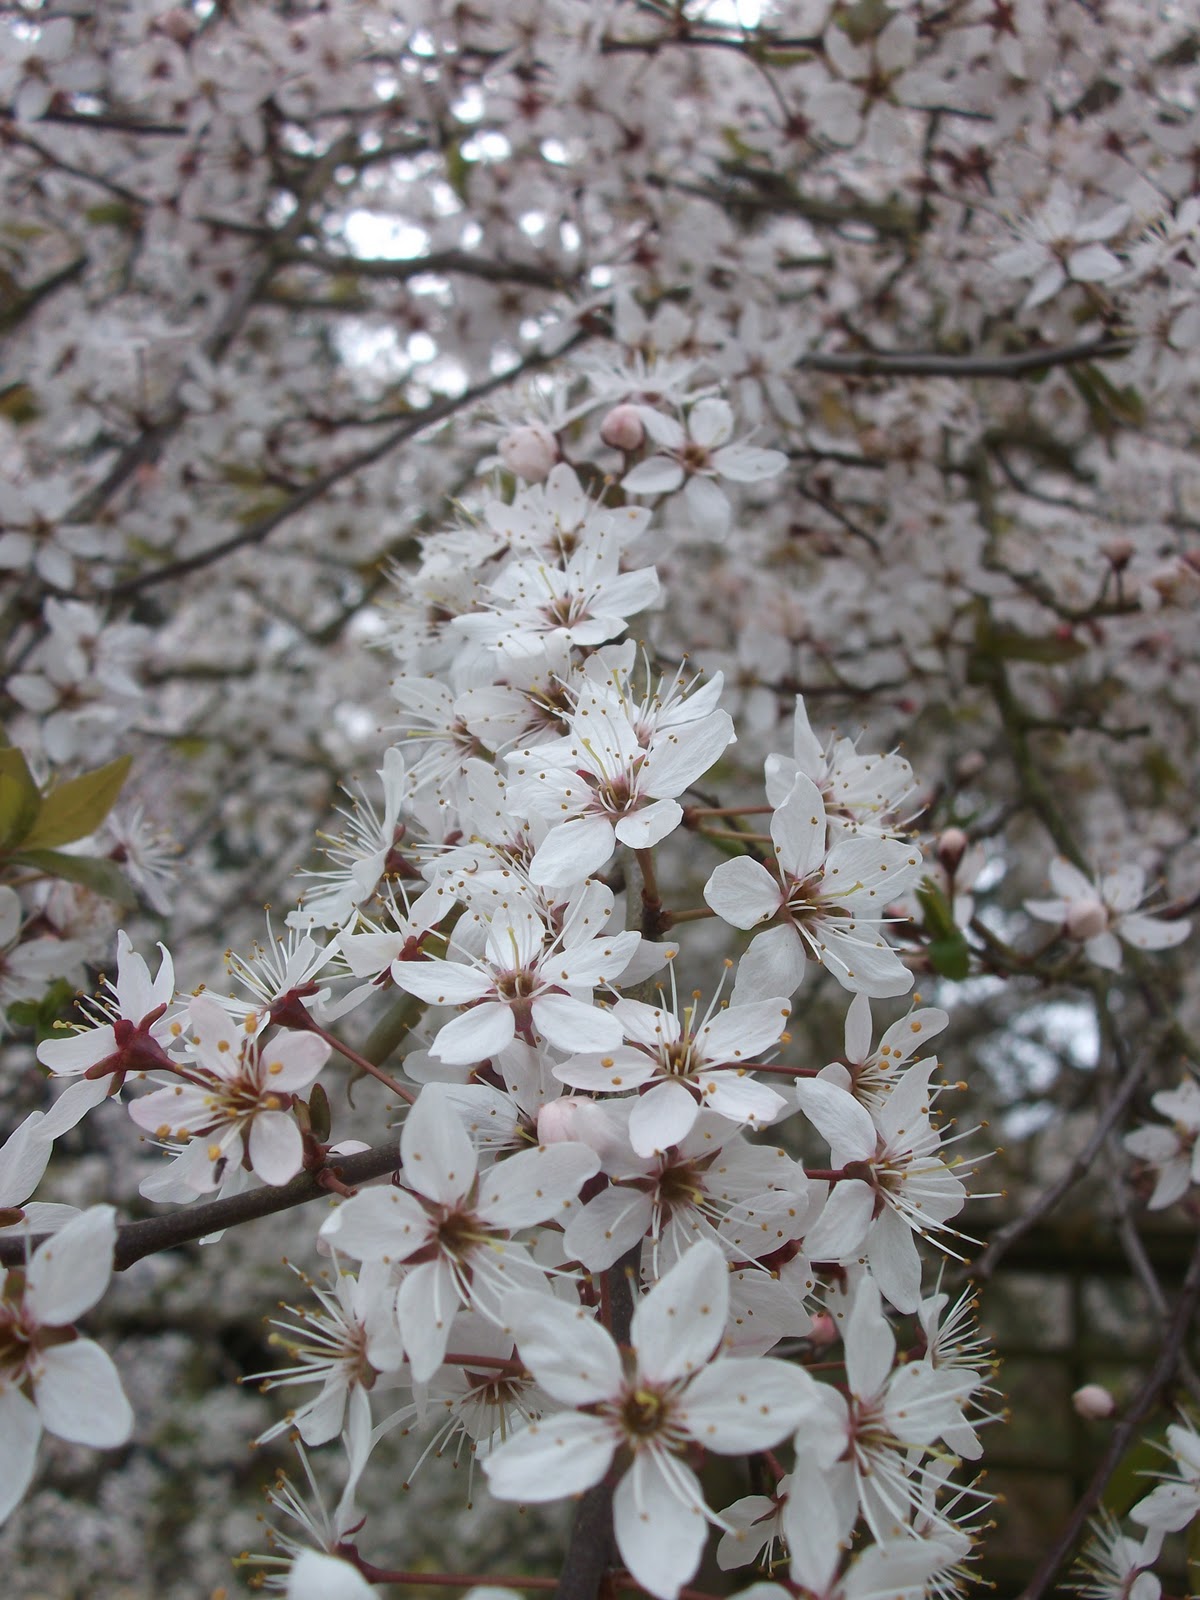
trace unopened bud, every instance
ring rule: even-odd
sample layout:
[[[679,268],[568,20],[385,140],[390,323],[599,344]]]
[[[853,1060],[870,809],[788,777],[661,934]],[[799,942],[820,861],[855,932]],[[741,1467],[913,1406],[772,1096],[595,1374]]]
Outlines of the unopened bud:
[[[499,453],[506,466],[515,474],[527,482],[534,483],[543,481],[559,460],[558,442],[550,429],[541,423],[531,423],[514,429],[500,442]]]
[[[1092,1420],[1106,1419],[1114,1413],[1116,1401],[1110,1391],[1098,1384],[1086,1384],[1075,1391],[1072,1397],[1073,1407],[1079,1416]]]
[[[936,849],[938,860],[948,873],[954,874],[961,862],[969,843],[966,833],[958,827],[949,827],[940,834],[936,843]]]
[[[601,423],[600,434],[604,444],[627,453],[640,449],[645,440],[645,427],[636,407],[630,404],[620,404],[611,409]]]
[[[1122,571],[1128,565],[1134,554],[1134,545],[1128,538],[1116,537],[1102,545],[1102,552],[1115,571]]]
[[[1106,931],[1109,923],[1109,912],[1098,898],[1088,898],[1069,905],[1065,919],[1065,929],[1068,937],[1082,942],[1091,939]]]
[[[584,1143],[602,1159],[624,1147],[618,1131],[610,1117],[598,1103],[583,1096],[565,1096],[544,1105],[538,1113],[537,1133],[540,1144],[548,1145],[563,1142]]]
[[[955,769],[957,778],[961,782],[968,782],[979,776],[984,770],[986,766],[986,758],[981,751],[969,751],[959,758]]]
[[[837,1326],[832,1316],[827,1312],[821,1311],[814,1316],[807,1337],[810,1343],[820,1349],[825,1349],[837,1342],[839,1335]]]

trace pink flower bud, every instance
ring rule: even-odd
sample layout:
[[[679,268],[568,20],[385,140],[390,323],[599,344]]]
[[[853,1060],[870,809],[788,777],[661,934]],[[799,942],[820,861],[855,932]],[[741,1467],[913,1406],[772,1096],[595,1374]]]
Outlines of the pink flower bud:
[[[646,438],[644,425],[636,407],[629,404],[620,404],[611,409],[601,423],[600,434],[604,444],[627,453],[640,449]]]
[[[1102,552],[1113,568],[1118,571],[1123,570],[1130,562],[1134,554],[1134,544],[1127,538],[1113,538],[1102,545]]]
[[[1072,1403],[1077,1414],[1082,1417],[1093,1420],[1105,1419],[1112,1415],[1115,1409],[1115,1401],[1113,1395],[1103,1386],[1096,1384],[1086,1384],[1075,1391],[1072,1397]]]
[[[500,442],[499,453],[507,467],[526,482],[534,483],[543,481],[559,460],[559,451],[556,436],[542,423],[532,423],[514,429]]]
[[[986,766],[986,758],[981,751],[969,751],[959,758],[955,769],[958,780],[963,783],[968,782],[979,776],[984,770]]]
[[[818,1349],[825,1349],[837,1342],[839,1335],[837,1324],[828,1312],[820,1311],[813,1317],[812,1324],[807,1336],[808,1340]]]
[[[961,828],[951,827],[944,830],[937,839],[936,850],[939,861],[949,874],[955,872],[960,864],[968,846],[968,837]]]
[[[1093,938],[1106,931],[1109,923],[1109,912],[1098,898],[1088,898],[1069,905],[1065,919],[1065,929],[1068,937],[1082,942]]]
[[[603,1159],[624,1147],[618,1131],[610,1117],[598,1103],[582,1096],[565,1096],[544,1105],[538,1114],[537,1131],[539,1142],[546,1145],[562,1142],[585,1143]]]

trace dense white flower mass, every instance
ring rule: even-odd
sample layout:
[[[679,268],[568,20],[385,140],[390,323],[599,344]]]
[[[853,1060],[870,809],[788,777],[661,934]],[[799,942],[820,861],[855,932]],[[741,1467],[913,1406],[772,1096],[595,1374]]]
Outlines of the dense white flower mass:
[[[1003,1403],[968,1285],[1073,1190],[1127,1254],[1158,1339],[1150,1389],[1087,1408],[1087,1425],[1127,1429],[1195,1383],[1186,1343],[1200,1293],[1200,1261],[1168,1282],[1139,1235],[1139,1208],[1168,1213],[1181,1238],[1200,1214],[1200,995],[1184,951],[1200,889],[1200,423],[1200,119],[1188,8],[1101,0],[914,2],[292,0],[286,5],[0,3],[0,331],[7,341],[0,399],[0,1045],[0,1519],[71,1529],[73,1457],[35,1485],[40,1434],[102,1449],[127,1443],[134,1421],[104,1339],[149,1389],[135,1338],[143,1289],[168,1333],[189,1273],[211,1272],[200,1337],[270,1287],[249,1223],[285,1211],[306,1292],[274,1318],[248,1433],[269,1453],[296,1437],[308,1490],[283,1477],[268,1498],[294,1526],[248,1562],[290,1600],[349,1600],[421,1578],[508,1600],[494,1573],[435,1569],[439,1520],[403,1522],[397,1488],[459,1460],[480,1508],[570,1500],[563,1600],[638,1591],[677,1600],[712,1548],[749,1600],[961,1600],[992,1510],[977,1466]],[[1177,1535],[1200,1517],[1200,1445],[1184,1411],[1171,1413],[1160,1481],[1082,1550],[1082,1594],[1158,1600]],[[963,1213],[989,1110],[1015,1139],[1039,1127],[1070,1168],[1045,1173],[1036,1147],[976,1263]],[[126,1480],[88,1515],[151,1518],[182,1452],[169,1425],[130,1447]],[[215,1461],[234,1427],[203,1402],[195,1432]],[[1073,1550],[1059,1541],[1025,1593],[1040,1600]],[[331,1457],[344,1468],[332,1514],[318,1491]],[[157,1257],[104,1306],[112,1274]],[[178,1547],[214,1554],[201,1521]],[[136,1575],[173,1600],[175,1572]],[[708,1455],[753,1459],[724,1478]],[[223,1327],[222,1367],[247,1336]],[[1070,1526],[1099,1510],[1098,1478]]]

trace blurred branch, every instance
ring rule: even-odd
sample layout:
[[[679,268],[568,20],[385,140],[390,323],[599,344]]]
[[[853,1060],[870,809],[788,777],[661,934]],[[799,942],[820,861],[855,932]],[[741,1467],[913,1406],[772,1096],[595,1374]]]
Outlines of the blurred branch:
[[[1157,1403],[1163,1391],[1175,1376],[1200,1298],[1200,1242],[1197,1242],[1158,1357],[1145,1382],[1123,1417],[1113,1428],[1103,1457],[1085,1493],[1074,1508],[1063,1531],[1018,1600],[1041,1600],[1074,1546],[1088,1519],[1099,1505],[1108,1481],[1133,1441],[1143,1421]]]

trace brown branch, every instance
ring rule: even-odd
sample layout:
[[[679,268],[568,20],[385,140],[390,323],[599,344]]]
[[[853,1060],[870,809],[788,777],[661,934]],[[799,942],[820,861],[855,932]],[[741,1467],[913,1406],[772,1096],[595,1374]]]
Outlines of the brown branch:
[[[346,151],[347,141],[339,140],[314,164],[291,216],[254,260],[232,293],[215,327],[199,346],[199,352],[214,365],[218,364],[234,340],[247,315],[276,272],[278,265],[277,251],[288,246],[307,226],[311,208]],[[154,461],[189,412],[180,397],[186,379],[180,377],[158,421],[148,424],[119,454],[101,481],[77,500],[63,519],[67,523],[84,523],[92,521],[114,495],[140,467]]]
[[[998,1230],[982,1255],[969,1267],[969,1276],[983,1281],[990,1277],[1009,1248],[1047,1215],[1079,1180],[1088,1172],[1141,1084],[1145,1073],[1145,1054],[1139,1061],[1131,1062],[1099,996],[1096,1008],[1121,1073],[1120,1081],[1112,1097],[1102,1110],[1090,1138],[1058,1179],[1040,1192],[1023,1213]]]
[[[613,1557],[613,1531],[612,1504],[614,1485],[606,1478],[588,1490],[579,1501],[554,1600],[596,1600]],[[630,1341],[634,1302],[633,1283],[640,1271],[640,1241],[605,1275],[610,1313],[609,1331],[618,1345],[627,1345]]]
[[[378,462],[399,445],[552,359],[546,355],[535,355],[505,373],[488,378],[462,394],[433,404],[416,416],[407,419],[366,450],[322,474],[273,511],[251,522],[237,533],[193,555],[154,568],[116,584],[94,597],[102,601],[124,598],[152,586],[200,570],[242,548],[262,543],[276,528],[325,495],[338,482]],[[580,333],[563,348],[572,348],[587,335]]]
[[[302,1172],[285,1185],[258,1189],[118,1226],[113,1269],[121,1272],[147,1256],[197,1240],[209,1234],[329,1196],[330,1190],[322,1181],[320,1173]],[[326,1168],[345,1186],[352,1187],[397,1169],[400,1157],[398,1141],[347,1157],[335,1157]],[[29,1250],[41,1242],[41,1235],[28,1240],[21,1235],[0,1236],[0,1266],[23,1265]]]
[[[81,275],[89,263],[87,254],[78,256],[36,284],[20,292],[6,305],[0,308],[0,333],[7,333],[33,312],[42,301]]]
[[[285,265],[312,267],[326,273],[404,283],[417,276],[436,274],[459,274],[499,283],[514,282],[561,292],[568,284],[561,274],[535,264],[490,259],[457,249],[447,249],[411,258],[361,258],[293,247],[278,255]]]
[[[1054,367],[1123,356],[1129,352],[1129,341],[1108,337],[1102,337],[1070,345],[1054,346],[1009,354],[988,355],[976,354],[958,356],[936,352],[889,352],[856,354],[814,353],[800,357],[796,364],[801,369],[839,375],[864,377],[889,376],[1020,379]]]
[[[1087,1521],[1100,1502],[1109,1479],[1132,1442],[1140,1426],[1174,1376],[1200,1299],[1200,1243],[1197,1243],[1159,1355],[1148,1377],[1125,1414],[1113,1429],[1103,1457],[1086,1491],[1073,1510],[1063,1531],[1018,1600],[1041,1600],[1076,1542]]]

